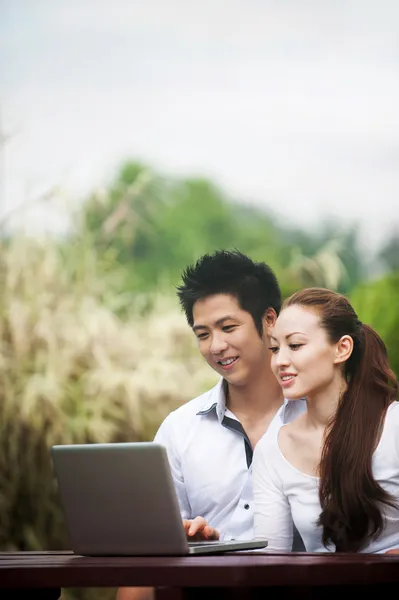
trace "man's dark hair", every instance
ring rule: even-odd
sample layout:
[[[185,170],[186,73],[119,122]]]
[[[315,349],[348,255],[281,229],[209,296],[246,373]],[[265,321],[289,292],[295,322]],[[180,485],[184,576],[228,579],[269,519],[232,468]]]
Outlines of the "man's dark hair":
[[[177,287],[177,294],[190,326],[193,327],[193,307],[197,301],[216,294],[228,294],[234,297],[242,309],[250,313],[260,336],[263,332],[262,320],[268,308],[272,308],[279,314],[281,306],[281,293],[277,279],[271,268],[263,262],[255,262],[247,256],[236,250],[232,251],[220,250],[211,255],[207,254],[198,259],[195,265],[187,266],[182,275],[182,285]]]

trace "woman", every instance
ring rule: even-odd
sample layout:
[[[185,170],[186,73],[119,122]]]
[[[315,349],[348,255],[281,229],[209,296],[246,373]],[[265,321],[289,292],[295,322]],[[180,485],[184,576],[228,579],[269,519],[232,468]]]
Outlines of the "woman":
[[[268,552],[289,552],[292,544],[292,521],[297,526],[308,552],[326,551],[383,553],[399,547],[399,404],[396,400],[398,387],[395,376],[390,368],[384,343],[374,330],[359,321],[353,308],[344,296],[325,289],[311,288],[296,293],[285,302],[271,337],[272,368],[281,385],[285,397],[291,400],[306,397],[307,412],[291,423],[283,426],[271,436],[265,436],[255,449],[253,465],[256,537],[269,540]]]

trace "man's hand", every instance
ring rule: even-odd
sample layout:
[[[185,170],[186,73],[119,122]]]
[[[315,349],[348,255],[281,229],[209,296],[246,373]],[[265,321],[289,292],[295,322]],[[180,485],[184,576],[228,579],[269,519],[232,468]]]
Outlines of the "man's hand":
[[[183,526],[185,530],[188,540],[196,541],[215,540],[219,540],[219,532],[208,524],[203,517],[196,517],[195,519],[189,520],[183,519]]]

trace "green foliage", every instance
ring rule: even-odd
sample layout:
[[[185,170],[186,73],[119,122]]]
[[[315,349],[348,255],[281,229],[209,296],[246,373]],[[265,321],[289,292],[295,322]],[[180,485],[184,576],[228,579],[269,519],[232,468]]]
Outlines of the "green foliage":
[[[362,275],[363,267],[358,248],[356,231],[352,229],[346,232],[338,231],[336,225],[324,225],[316,235],[296,229],[285,229],[278,225],[276,219],[264,210],[233,201],[211,182],[203,179],[174,180],[159,176],[143,165],[127,162],[121,169],[107,193],[93,194],[85,204],[76,233],[75,241],[86,239],[89,248],[95,248],[103,269],[115,272],[118,268],[123,290],[149,290],[160,287],[169,290],[178,283],[182,269],[202,254],[222,248],[236,248],[256,259],[266,261],[278,274],[284,295],[288,295],[300,287],[312,285],[324,285],[346,292],[355,285]]]
[[[391,236],[386,243],[379,253],[379,257],[384,267],[390,271],[399,271],[399,232],[397,229]]]
[[[182,269],[202,254],[222,248],[238,248],[242,251],[263,259],[267,254],[269,264],[276,267],[280,264],[277,252],[284,247],[279,241],[278,230],[264,212],[247,209],[228,200],[217,187],[210,182],[202,179],[170,180],[157,176],[144,167],[133,163],[128,163],[121,170],[107,195],[93,195],[85,205],[81,228],[89,236],[102,256],[110,253],[117,262],[126,266],[129,274],[129,267],[134,261],[134,277],[127,276],[127,281],[133,288],[148,289],[161,284],[169,285],[178,281]]]
[[[351,295],[351,299],[360,319],[364,322],[370,325],[377,331],[384,341],[387,347],[390,361],[392,367],[397,376],[399,376],[399,346],[398,342],[399,320],[398,302],[399,298],[399,273],[394,272],[376,281],[361,284],[355,289]]]
[[[297,275],[301,282],[302,287],[322,286],[347,294],[366,276],[366,271],[359,245],[358,232],[354,227],[342,231],[335,223],[328,222],[320,225],[314,234],[299,230],[294,230],[285,236],[285,243],[291,252],[291,268]]]

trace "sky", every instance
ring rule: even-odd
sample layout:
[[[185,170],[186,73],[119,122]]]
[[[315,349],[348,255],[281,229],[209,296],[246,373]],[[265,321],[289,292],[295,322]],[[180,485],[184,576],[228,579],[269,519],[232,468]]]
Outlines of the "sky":
[[[399,1],[391,0],[181,0],[0,0],[0,104],[3,134],[12,134],[2,146],[2,180],[0,212],[3,216],[57,183],[76,196],[107,182],[126,158],[141,160],[162,173],[173,176],[202,175],[211,178],[235,199],[263,206],[278,216],[282,224],[314,228],[324,219],[344,227],[357,223],[365,249],[376,249],[399,224]],[[49,206],[35,212],[29,224],[37,228],[62,226],[62,218]]]

